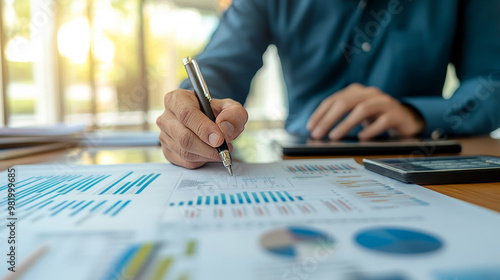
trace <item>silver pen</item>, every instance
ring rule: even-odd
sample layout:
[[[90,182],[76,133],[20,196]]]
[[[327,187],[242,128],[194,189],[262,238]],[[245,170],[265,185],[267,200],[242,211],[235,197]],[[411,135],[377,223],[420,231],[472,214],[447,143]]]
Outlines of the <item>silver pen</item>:
[[[210,119],[211,119],[214,123],[216,119],[210,104],[211,100],[212,100],[207,86],[205,82],[201,72],[199,66],[195,60],[189,57],[183,59],[183,62],[188,75],[189,79],[200,105],[201,111]],[[231,176],[233,175],[232,168],[232,159],[225,139],[221,146],[217,147],[217,149],[220,158],[223,164],[226,168]]]

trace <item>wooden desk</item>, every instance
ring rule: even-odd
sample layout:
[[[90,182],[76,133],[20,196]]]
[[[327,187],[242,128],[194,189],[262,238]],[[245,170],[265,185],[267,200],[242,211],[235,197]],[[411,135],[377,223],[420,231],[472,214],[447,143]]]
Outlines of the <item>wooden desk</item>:
[[[426,187],[437,192],[459,199],[500,212],[500,182],[495,183],[467,184],[440,185],[436,186],[432,185]],[[474,139],[473,138],[461,140],[463,147],[462,155],[476,155],[480,154],[500,156],[500,140],[487,137],[483,137]]]
[[[0,169],[4,170],[13,165],[41,163],[74,164],[108,164],[154,162],[166,162],[159,147],[102,148],[97,148],[83,144],[78,147],[4,161],[0,163]],[[443,194],[500,212],[500,182],[498,183],[464,184],[442,185],[430,185],[425,187]],[[233,156],[238,160],[248,162],[270,162],[283,159],[277,152],[269,147],[266,142],[274,132],[270,131],[262,131],[258,133],[252,132],[246,132],[234,143],[235,149]],[[459,139],[463,146],[462,155],[473,155],[482,154],[500,156],[500,141],[486,136],[474,138]],[[387,156],[356,156],[355,159],[359,164],[363,158],[389,157]],[[303,159],[309,157],[285,157],[285,159]],[[346,158],[350,156],[343,156],[337,158]]]

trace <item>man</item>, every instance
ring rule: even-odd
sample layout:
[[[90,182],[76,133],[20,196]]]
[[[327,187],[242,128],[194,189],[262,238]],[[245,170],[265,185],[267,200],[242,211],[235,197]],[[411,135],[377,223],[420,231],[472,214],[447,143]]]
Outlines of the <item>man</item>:
[[[347,135],[356,135],[361,139],[369,139],[385,132],[391,132],[401,136],[429,136],[436,134],[451,136],[485,134],[500,126],[500,16],[500,0],[360,0],[235,0],[222,18],[220,25],[203,53],[197,57],[213,98],[212,106],[217,117],[215,124],[200,112],[197,99],[191,91],[181,89],[165,94],[165,112],[156,120],[161,130],[160,138],[165,156],[172,163],[189,168],[198,168],[208,161],[218,161],[219,157],[215,149],[225,138],[229,143],[242,132],[248,116],[242,105],[245,101],[252,77],[262,65],[261,56],[270,43],[276,45],[281,61],[289,98],[289,115],[285,126],[289,132],[309,135],[314,138],[340,139]],[[461,84],[451,99],[445,101],[441,94],[449,62],[455,64]],[[189,86],[186,82],[181,87],[188,90]]]

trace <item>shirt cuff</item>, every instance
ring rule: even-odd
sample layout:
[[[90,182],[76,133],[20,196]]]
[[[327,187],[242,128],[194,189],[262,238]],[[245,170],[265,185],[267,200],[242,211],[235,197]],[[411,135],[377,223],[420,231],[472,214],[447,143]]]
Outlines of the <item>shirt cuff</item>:
[[[440,97],[409,97],[400,99],[400,102],[414,109],[423,117],[425,124],[424,131],[419,135],[423,137],[435,139],[442,138],[443,135],[452,135],[454,134],[450,127],[451,120],[447,118],[446,110],[449,106],[448,101]]]

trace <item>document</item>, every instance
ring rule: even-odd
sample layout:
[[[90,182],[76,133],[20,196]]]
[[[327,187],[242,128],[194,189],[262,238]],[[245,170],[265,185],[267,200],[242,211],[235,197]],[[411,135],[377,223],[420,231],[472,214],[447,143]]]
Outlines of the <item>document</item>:
[[[36,262],[20,274],[18,279],[495,279],[500,278],[500,217],[498,213],[445,196],[416,185],[404,184],[368,171],[351,159],[316,159],[312,160],[289,160],[266,164],[235,163],[233,169],[235,176],[229,176],[220,163],[211,163],[197,170],[190,170],[167,164],[138,164],[99,166],[46,165],[17,166],[1,174],[0,207],[5,209],[15,201],[15,213],[2,210],[2,221],[15,221],[17,226],[12,239],[16,238],[15,265],[19,267],[41,246],[48,248]],[[9,174],[15,177],[15,200],[9,197]],[[13,236],[7,227],[1,227],[0,236]],[[0,246],[6,255],[11,250],[5,240]],[[10,276],[10,263],[0,275]]]

